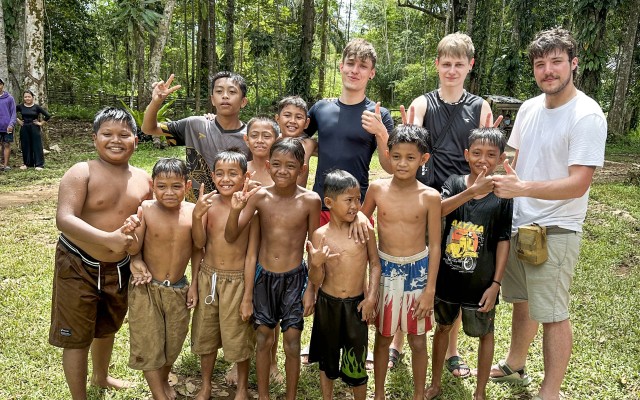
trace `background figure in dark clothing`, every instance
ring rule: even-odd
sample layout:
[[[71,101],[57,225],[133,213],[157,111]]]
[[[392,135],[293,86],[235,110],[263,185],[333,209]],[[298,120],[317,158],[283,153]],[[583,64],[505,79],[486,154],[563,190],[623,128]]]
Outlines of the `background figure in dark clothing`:
[[[19,169],[26,169],[33,166],[37,170],[41,170],[44,166],[44,157],[41,126],[52,117],[46,110],[34,102],[34,95],[32,91],[26,90],[23,95],[23,104],[16,105],[16,112],[22,117],[17,119],[18,123],[21,127],[20,132],[20,143],[23,160],[23,164]],[[44,121],[38,119],[41,114]]]

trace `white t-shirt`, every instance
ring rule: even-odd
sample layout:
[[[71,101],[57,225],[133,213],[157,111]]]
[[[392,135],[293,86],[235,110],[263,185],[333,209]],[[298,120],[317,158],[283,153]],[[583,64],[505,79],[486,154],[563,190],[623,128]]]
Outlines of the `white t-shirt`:
[[[567,103],[557,108],[549,109],[545,107],[545,95],[543,94],[527,101],[520,107],[508,145],[519,150],[515,171],[522,180],[531,181],[545,181],[566,178],[569,174],[568,167],[573,165],[592,166],[598,167],[603,165],[607,126],[606,119],[600,106],[592,99],[579,90],[576,96]],[[543,226],[556,226],[581,232],[587,209],[589,189],[579,198],[564,200],[544,200],[527,197],[518,197],[514,199],[513,231],[520,226],[536,223]]]

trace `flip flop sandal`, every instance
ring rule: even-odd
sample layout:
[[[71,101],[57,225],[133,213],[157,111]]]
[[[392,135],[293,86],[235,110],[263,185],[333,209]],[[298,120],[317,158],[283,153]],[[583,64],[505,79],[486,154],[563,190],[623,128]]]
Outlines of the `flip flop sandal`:
[[[490,377],[491,381],[499,383],[514,383],[526,386],[530,384],[532,380],[531,377],[526,374],[524,368],[518,370],[514,370],[507,364],[505,360],[500,360],[496,366],[503,374],[503,376],[495,377]]]
[[[389,350],[389,364],[392,365],[388,368],[390,369],[395,369],[402,361],[404,354],[405,353],[400,353],[397,349],[391,348]]]
[[[460,356],[453,356],[445,361],[445,365],[448,371],[453,374],[454,370],[458,370],[461,375],[455,376],[463,379],[469,377],[471,373],[470,368],[464,361]],[[462,370],[468,371],[463,375]]]

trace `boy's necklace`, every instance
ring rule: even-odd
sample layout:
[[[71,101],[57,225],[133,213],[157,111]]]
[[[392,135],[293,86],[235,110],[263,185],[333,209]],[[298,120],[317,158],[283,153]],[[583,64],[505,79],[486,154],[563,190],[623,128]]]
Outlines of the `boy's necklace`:
[[[467,92],[463,88],[463,92],[459,100],[454,102],[449,102],[442,98],[440,88],[439,90],[438,88],[437,93],[439,100],[446,104],[451,105],[456,105],[463,102],[465,100]]]

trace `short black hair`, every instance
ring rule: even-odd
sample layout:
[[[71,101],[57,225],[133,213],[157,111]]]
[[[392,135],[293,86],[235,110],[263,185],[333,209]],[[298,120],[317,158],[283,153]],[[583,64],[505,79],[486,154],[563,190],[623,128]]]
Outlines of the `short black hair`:
[[[506,144],[506,139],[504,134],[502,130],[498,128],[490,127],[483,128],[479,128],[473,129],[468,139],[469,149],[473,143],[477,141],[495,146],[499,148],[501,154],[504,152]]]
[[[425,128],[417,125],[409,124],[402,124],[395,127],[389,136],[388,141],[388,149],[391,150],[394,145],[404,143],[415,144],[421,154],[425,154],[431,151],[428,141],[429,132]]]
[[[325,176],[323,188],[324,196],[329,198],[336,199],[338,195],[345,193],[348,189],[355,188],[361,189],[359,183],[353,175],[346,171],[338,169],[332,169]]]
[[[157,161],[152,170],[152,179],[154,180],[158,175],[173,176],[183,178],[185,182],[188,180],[188,171],[186,165],[184,161],[176,158],[162,158]]]
[[[278,106],[277,113],[280,114],[285,107],[291,105],[303,110],[306,115],[308,112],[308,108],[307,104],[304,99],[299,96],[289,96],[282,99],[278,102]]]
[[[131,130],[134,135],[137,133],[137,125],[132,115],[127,111],[123,109],[114,107],[106,107],[97,112],[94,118],[93,125],[93,133],[96,135],[102,124],[109,121],[113,121],[122,122],[126,124]]]
[[[259,122],[263,122],[269,124],[277,139],[280,135],[280,130],[279,126],[276,121],[266,116],[257,116],[252,118],[248,121],[246,130],[247,136],[253,124]]]
[[[276,141],[272,146],[270,150],[270,159],[274,153],[278,152],[286,154],[292,154],[296,160],[300,163],[300,166],[304,165],[305,155],[305,150],[299,138],[281,138]]]
[[[214,173],[218,162],[223,161],[221,162],[237,163],[240,167],[243,174],[247,173],[247,159],[244,153],[240,152],[238,148],[230,148],[230,149],[220,152],[214,157],[213,164],[213,171]]]
[[[242,93],[243,97],[246,97],[247,91],[247,85],[245,79],[241,75],[228,71],[220,71],[214,75],[212,79],[211,85],[212,93],[214,87],[217,80],[223,78],[229,78],[232,82],[238,86]]]

